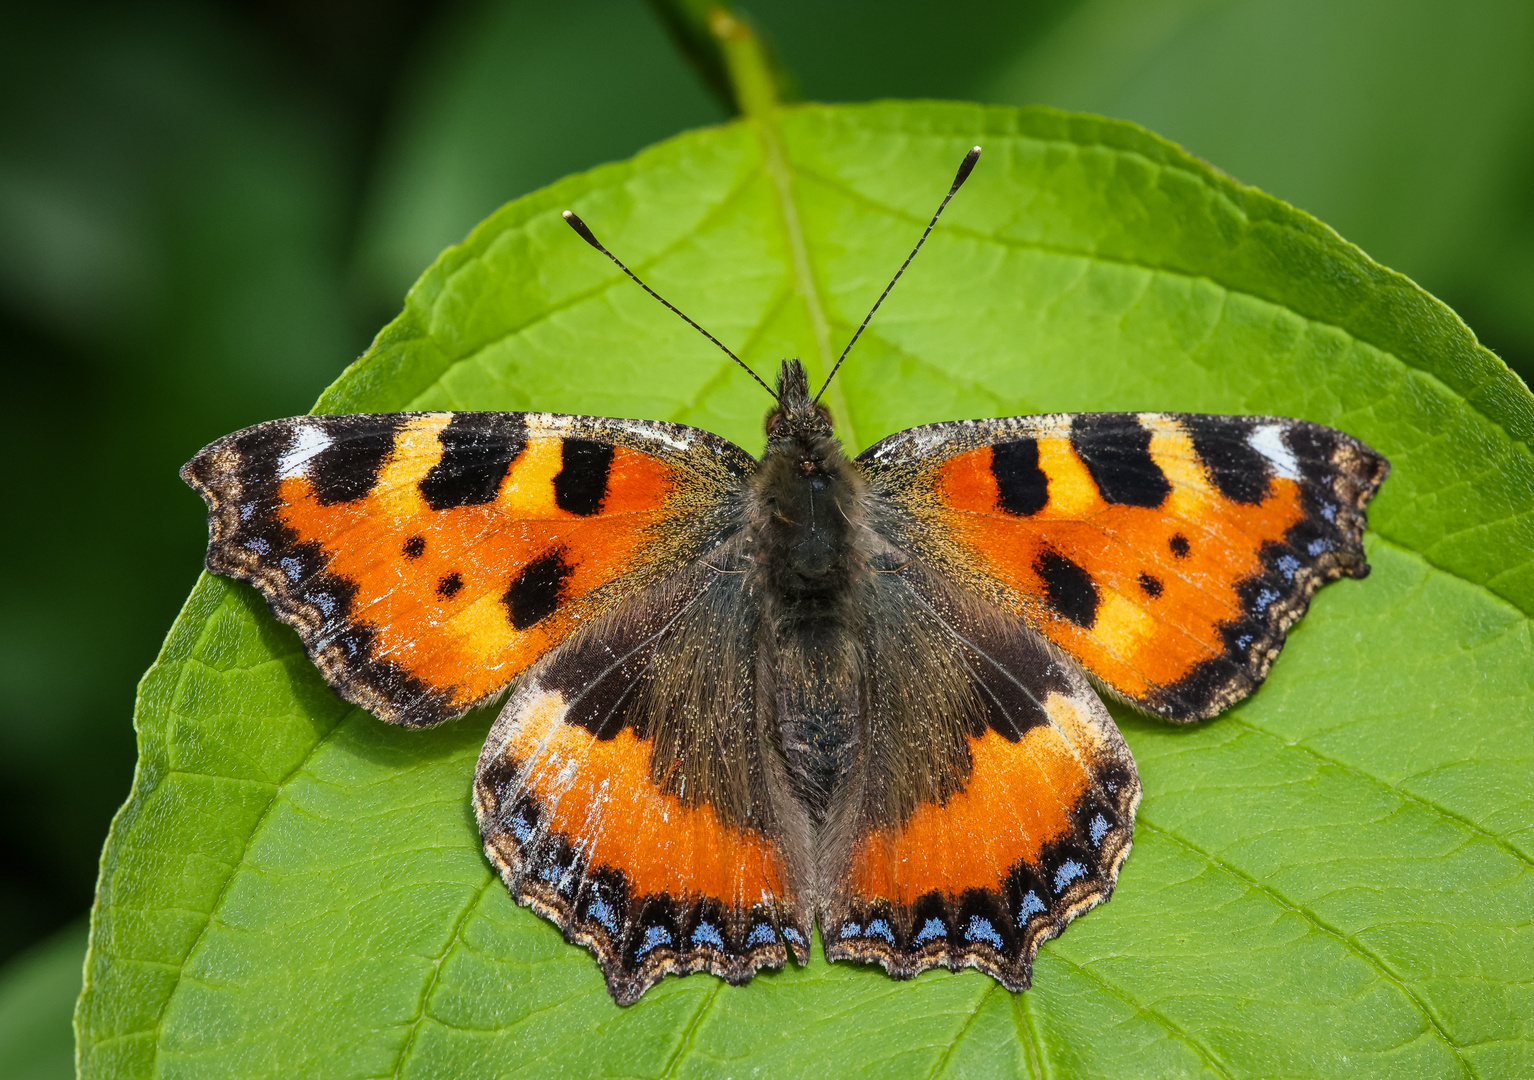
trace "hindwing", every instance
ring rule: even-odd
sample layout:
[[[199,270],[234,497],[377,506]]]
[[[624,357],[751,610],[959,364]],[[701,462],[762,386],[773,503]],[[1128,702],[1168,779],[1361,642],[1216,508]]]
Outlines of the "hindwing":
[[[1135,763],[1106,710],[1074,662],[1018,620],[912,562],[896,572],[874,574],[863,699],[868,709],[858,766],[834,805],[826,833],[831,843],[822,863],[821,923],[827,958],[876,962],[897,977],[908,978],[930,967],[978,967],[1015,991],[1028,988],[1036,949],[1079,915],[1110,896],[1131,841],[1140,788]]]
[[[785,778],[768,717],[759,711],[755,606],[740,570],[717,554],[686,573],[638,596],[584,628],[525,675],[490,732],[475,777],[475,804],[486,850],[515,898],[558,924],[569,941],[592,949],[619,1004],[629,1004],[663,976],[708,970],[736,984],[748,981],[759,967],[780,968],[790,954],[805,962],[810,932],[808,823]]]

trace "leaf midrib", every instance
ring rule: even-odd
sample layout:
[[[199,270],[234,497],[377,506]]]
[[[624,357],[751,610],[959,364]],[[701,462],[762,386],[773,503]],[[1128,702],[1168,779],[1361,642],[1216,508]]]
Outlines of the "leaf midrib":
[[[783,151],[780,129],[777,125],[779,112],[774,110],[751,120],[762,144],[764,169],[778,196],[779,222],[789,248],[794,281],[807,309],[815,339],[819,360],[817,380],[823,380],[829,370],[834,352],[830,342],[830,331],[793,190],[793,171]],[[842,418],[848,443],[856,447],[857,441],[841,386],[827,386],[825,400],[832,413]]]

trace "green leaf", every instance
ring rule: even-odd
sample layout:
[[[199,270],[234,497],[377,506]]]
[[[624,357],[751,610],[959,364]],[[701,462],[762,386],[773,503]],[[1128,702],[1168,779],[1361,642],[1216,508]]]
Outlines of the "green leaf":
[[[1382,449],[1396,468],[1371,511],[1373,576],[1325,588],[1260,692],[1226,715],[1186,731],[1118,712],[1146,788],[1136,840],[1115,897],[1041,950],[1032,991],[1014,997],[980,974],[931,972],[910,983],[822,960],[733,989],[706,975],[667,980],[627,1011],[611,1004],[594,961],[508,897],[480,854],[468,786],[488,714],[425,733],[393,729],[338,701],[252,589],[211,578],[199,583],[140,691],[138,778],[106,847],[79,1028],[84,1076],[899,1075],[1515,1076],[1534,1070],[1534,792],[1534,642],[1534,397],[1440,304],[1303,214],[1236,182],[1132,125],[1050,111],[889,102],[867,107],[806,107],[689,134],[508,204],[435,263],[367,354],[320,399],[321,412],[438,408],[535,409],[670,419],[700,425],[756,449],[766,399],[747,377],[580,243],[557,216],[571,206],[652,283],[761,369],[789,354],[822,371],[909,248],[969,144],[987,147],[979,168],[858,347],[832,402],[845,440],[859,446],[912,423],[1056,410],[1146,409],[1273,413],[1332,423]]]

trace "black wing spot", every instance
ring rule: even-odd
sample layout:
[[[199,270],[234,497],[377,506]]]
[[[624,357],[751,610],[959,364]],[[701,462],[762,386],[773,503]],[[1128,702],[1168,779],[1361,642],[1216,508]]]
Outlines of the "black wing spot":
[[[553,613],[559,605],[567,581],[574,569],[565,561],[563,549],[555,548],[526,566],[513,582],[503,597],[512,624],[517,631],[529,629]]]
[[[589,516],[598,512],[607,493],[610,468],[614,455],[614,446],[578,438],[565,438],[561,448],[562,466],[553,483],[556,504],[565,511],[582,516]]]
[[[1138,576],[1138,581],[1143,591],[1151,598],[1157,598],[1162,594],[1164,587],[1161,581],[1148,573],[1143,572]]]
[[[1047,475],[1039,468],[1039,455],[1037,439],[1029,438],[1000,444],[993,446],[992,471],[997,483],[999,508],[1014,515],[1031,516],[1045,507],[1049,501]]]
[[[437,437],[444,451],[441,458],[418,484],[422,496],[433,510],[484,504],[493,500],[512,463],[525,448],[526,440],[522,427],[497,414],[455,413]]]
[[[417,559],[425,552],[426,542],[424,536],[416,535],[408,538],[403,545],[403,554],[408,559]]]
[[[462,589],[463,583],[461,576],[458,572],[452,572],[442,578],[437,585],[437,594],[444,599],[450,599]]]
[[[1141,425],[1133,414],[1078,415],[1072,419],[1071,440],[1075,451],[1087,468],[1105,501],[1114,504],[1158,508],[1170,493],[1171,485],[1149,452],[1151,433]]]
[[[1193,447],[1201,460],[1211,481],[1224,497],[1238,503],[1255,505],[1261,503],[1270,491],[1271,471],[1269,461],[1248,442],[1252,426],[1249,422],[1227,418],[1199,417],[1185,417],[1183,422],[1189,431]]]
[[[1069,558],[1051,550],[1045,550],[1037,559],[1034,568],[1044,583],[1048,603],[1057,614],[1089,630],[1095,623],[1099,599],[1097,588],[1088,572]]]
[[[1175,557],[1180,559],[1188,557],[1191,549],[1190,544],[1186,537],[1180,533],[1172,535],[1169,541],[1169,548]]]
[[[304,422],[318,425],[332,441],[308,462],[305,472],[315,499],[321,506],[355,501],[364,497],[371,491],[392,452],[399,423],[397,417],[365,416],[316,418]]]

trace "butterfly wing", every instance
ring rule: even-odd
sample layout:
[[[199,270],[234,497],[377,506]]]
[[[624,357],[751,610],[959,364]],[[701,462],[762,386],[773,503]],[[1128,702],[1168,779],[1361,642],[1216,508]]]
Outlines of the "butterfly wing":
[[[1018,614],[1063,649],[1109,690],[1142,709],[1179,721],[1207,718],[1247,696],[1260,684],[1316,589],[1339,576],[1363,577],[1369,571],[1361,545],[1366,505],[1388,473],[1388,463],[1367,445],[1334,429],[1292,419],[1171,414],[1076,414],[937,424],[898,433],[869,448],[857,460],[891,510],[887,527],[899,542],[944,574]]]
[[[781,968],[790,950],[802,963],[807,957],[811,916],[805,887],[811,848],[807,818],[790,791],[772,735],[771,716],[759,703],[756,638],[759,618],[739,556],[720,552],[582,628],[558,650],[532,667],[513,693],[489,735],[475,777],[475,804],[487,852],[515,898],[561,926],[568,941],[589,947],[601,964],[614,1000],[628,1005],[663,976],[708,970],[736,984],[748,981],[759,967]]]
[[[340,695],[393,723],[420,727],[453,718],[499,690],[584,621],[695,559],[737,528],[738,487],[755,462],[740,448],[706,432],[673,424],[547,414],[440,412],[290,418],[264,423],[219,440],[201,451],[181,472],[211,508],[207,569],[255,583],[280,618],[297,629],[311,658]]]
[[[1079,668],[1054,646],[1009,615],[915,563],[874,577],[868,608],[863,736],[858,765],[832,809],[820,879],[826,883],[821,918],[827,958],[877,962],[899,978],[936,966],[981,968],[1015,992],[1028,988],[1036,948],[1079,914],[1109,897],[1130,845],[1140,790],[1135,764],[1115,725]]]

